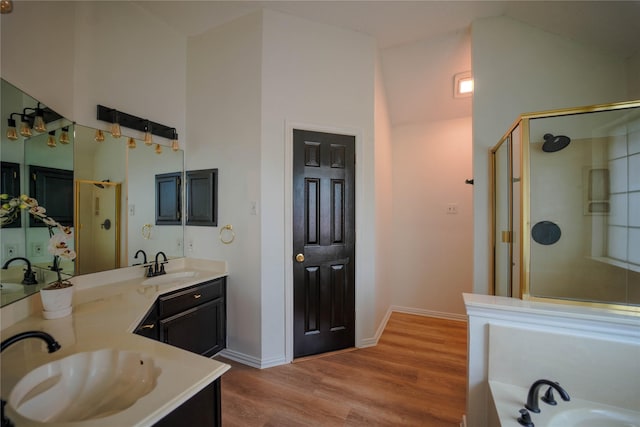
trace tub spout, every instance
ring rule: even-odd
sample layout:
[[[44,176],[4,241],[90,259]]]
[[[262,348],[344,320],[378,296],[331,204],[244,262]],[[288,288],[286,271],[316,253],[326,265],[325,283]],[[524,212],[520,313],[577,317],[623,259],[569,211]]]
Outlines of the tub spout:
[[[540,409],[538,404],[539,392],[540,388],[547,385],[556,390],[564,401],[570,401],[570,396],[557,382],[553,382],[545,379],[541,379],[534,382],[531,386],[528,393],[526,406],[524,407],[535,413],[539,413]],[[556,402],[554,401],[550,391],[547,391],[546,396],[551,396],[551,398],[547,397],[549,404],[554,404],[550,402]]]

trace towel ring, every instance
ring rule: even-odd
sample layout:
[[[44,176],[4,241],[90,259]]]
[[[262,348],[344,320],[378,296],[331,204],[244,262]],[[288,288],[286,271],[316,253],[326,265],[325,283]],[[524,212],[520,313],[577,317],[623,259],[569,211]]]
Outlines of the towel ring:
[[[142,228],[142,234],[143,238],[147,240],[150,239],[151,235],[151,231],[152,225],[150,224],[144,224]]]
[[[231,224],[227,224],[220,229],[220,241],[224,244],[229,244],[233,242],[235,238],[235,233]],[[223,236],[223,233],[227,235],[227,237]],[[228,231],[228,234],[223,232]]]

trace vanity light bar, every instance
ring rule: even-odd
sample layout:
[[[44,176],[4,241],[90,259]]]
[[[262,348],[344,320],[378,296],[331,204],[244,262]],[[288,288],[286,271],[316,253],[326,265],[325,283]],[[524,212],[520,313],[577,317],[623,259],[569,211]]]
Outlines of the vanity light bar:
[[[106,107],[101,105],[97,105],[97,118],[98,120],[110,123],[115,123],[114,117],[117,117],[117,121],[121,127],[125,127],[136,130],[144,133],[148,125],[152,134],[171,140],[172,140],[175,134],[175,128],[170,127],[119,111],[112,108]]]

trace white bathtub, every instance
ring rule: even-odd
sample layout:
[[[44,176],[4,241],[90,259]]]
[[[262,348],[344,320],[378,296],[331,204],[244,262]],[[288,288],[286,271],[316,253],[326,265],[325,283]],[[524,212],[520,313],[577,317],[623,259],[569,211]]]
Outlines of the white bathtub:
[[[640,427],[640,406],[638,411],[608,405],[572,397],[569,402],[562,401],[556,392],[555,395],[558,403],[555,407],[540,401],[540,413],[529,412],[535,427]],[[517,420],[520,415],[519,411],[523,408],[527,398],[528,389],[522,387],[495,381],[489,381],[490,394],[491,398],[489,419],[491,427],[522,427]],[[543,396],[543,388],[539,396]],[[615,388],[611,387],[613,393]]]

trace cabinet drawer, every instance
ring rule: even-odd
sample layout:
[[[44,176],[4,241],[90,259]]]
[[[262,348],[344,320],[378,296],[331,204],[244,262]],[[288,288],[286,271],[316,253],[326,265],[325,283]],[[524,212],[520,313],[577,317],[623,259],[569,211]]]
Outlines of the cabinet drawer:
[[[225,296],[225,278],[221,278],[206,282],[168,294],[159,297],[159,317],[164,318],[178,313],[211,300]]]

